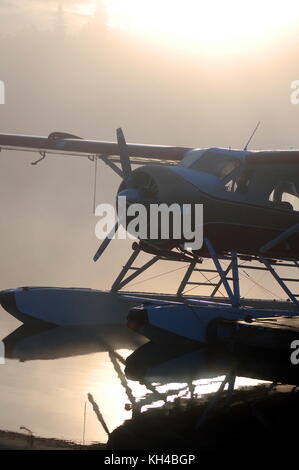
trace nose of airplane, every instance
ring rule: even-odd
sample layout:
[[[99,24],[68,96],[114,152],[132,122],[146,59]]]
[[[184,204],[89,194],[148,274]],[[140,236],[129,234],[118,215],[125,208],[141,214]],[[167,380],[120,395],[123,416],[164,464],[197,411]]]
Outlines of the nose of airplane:
[[[127,188],[124,180],[121,184],[118,191],[118,196],[126,196],[128,200],[143,203],[171,203],[198,202],[198,193],[197,195],[197,200],[195,196],[196,189],[189,181],[185,179],[183,174],[175,167],[167,166],[152,165],[148,166],[140,167],[133,171],[132,176],[133,183],[131,188]]]

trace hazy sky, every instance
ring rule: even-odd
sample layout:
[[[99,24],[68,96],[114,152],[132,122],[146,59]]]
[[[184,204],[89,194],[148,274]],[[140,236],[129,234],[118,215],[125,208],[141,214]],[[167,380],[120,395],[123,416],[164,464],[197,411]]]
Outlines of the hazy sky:
[[[0,26],[2,34],[11,34],[23,28],[34,26],[40,29],[49,29],[53,23],[53,18],[57,10],[59,5],[63,6],[69,25],[69,29],[77,31],[83,25],[90,20],[90,15],[94,12],[95,4],[92,0],[81,0],[83,1],[69,0],[60,1],[56,0],[1,0],[0,7]],[[86,5],[91,8],[86,11],[83,9]]]
[[[110,140],[115,139],[115,128],[123,126],[128,141],[201,147],[217,146],[242,148],[259,119],[262,124],[252,144],[252,148],[299,148],[298,118],[299,108],[290,102],[291,82],[299,78],[298,51],[299,47],[298,4],[290,0],[280,2],[192,1],[165,1],[108,0],[100,2],[97,20],[93,18],[94,2],[63,0],[63,7],[68,11],[63,18],[57,14],[58,0],[2,0],[0,4],[0,78],[6,85],[6,104],[0,106],[1,132],[45,135],[54,130],[69,131],[87,138]],[[91,213],[93,172],[91,163],[75,158],[59,157],[46,160],[36,167],[29,166],[35,155],[2,153],[0,178],[1,204],[1,263],[0,288],[29,284],[69,285],[107,287],[128,254],[126,242],[116,242],[96,266],[91,260],[98,243],[94,234],[95,218]],[[102,164],[99,176],[98,201],[112,202],[120,180]],[[171,289],[177,275],[163,287]],[[162,289],[160,281],[152,286]]]

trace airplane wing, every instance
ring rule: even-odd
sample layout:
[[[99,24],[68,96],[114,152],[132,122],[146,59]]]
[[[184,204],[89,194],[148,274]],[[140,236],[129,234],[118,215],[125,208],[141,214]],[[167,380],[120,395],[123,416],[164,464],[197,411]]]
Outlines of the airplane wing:
[[[42,157],[54,154],[88,157],[93,160],[95,156],[113,161],[120,161],[119,145],[115,142],[108,142],[83,139],[74,135],[60,132],[53,132],[47,137],[42,137],[22,135],[4,134],[0,134],[0,150],[17,150],[41,153]],[[176,163],[181,160],[186,152],[193,149],[183,147],[137,144],[127,144],[128,151],[132,164],[143,164],[148,162],[166,164]]]
[[[299,150],[265,150],[263,151],[251,151],[246,157],[246,161],[251,164],[299,164]]]

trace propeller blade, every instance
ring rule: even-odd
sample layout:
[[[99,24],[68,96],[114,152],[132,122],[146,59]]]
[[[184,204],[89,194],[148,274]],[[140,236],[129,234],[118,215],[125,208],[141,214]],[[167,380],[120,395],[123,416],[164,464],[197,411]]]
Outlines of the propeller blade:
[[[133,179],[132,176],[132,170],[129,155],[125,138],[122,129],[118,127],[117,132],[117,139],[121,164],[123,176],[124,181],[128,189],[132,188]],[[103,241],[99,247],[93,258],[93,261],[96,262],[101,256],[110,243],[114,235],[118,229],[120,223],[121,222],[117,221],[114,227]],[[134,194],[135,198],[136,196],[135,192]]]
[[[112,239],[114,234],[117,232],[119,225],[119,221],[117,221],[115,225],[108,235],[101,244],[98,249],[96,253],[93,258],[93,261],[96,262],[100,257],[103,253],[110,243]]]
[[[132,181],[133,183],[131,164],[126,142],[123,132],[121,128],[117,128],[117,138],[120,156],[121,165],[123,173],[123,177],[127,187],[128,188],[132,187]]]

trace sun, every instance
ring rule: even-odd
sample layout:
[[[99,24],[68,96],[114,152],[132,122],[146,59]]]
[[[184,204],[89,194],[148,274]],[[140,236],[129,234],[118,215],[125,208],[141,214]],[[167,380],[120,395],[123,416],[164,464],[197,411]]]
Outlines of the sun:
[[[261,43],[281,34],[285,34],[289,28],[294,28],[299,18],[299,4],[298,0],[200,0],[104,0],[108,14],[110,27],[119,28],[176,45],[180,44],[192,48],[199,47],[230,51],[241,48],[246,45],[257,46]]]

